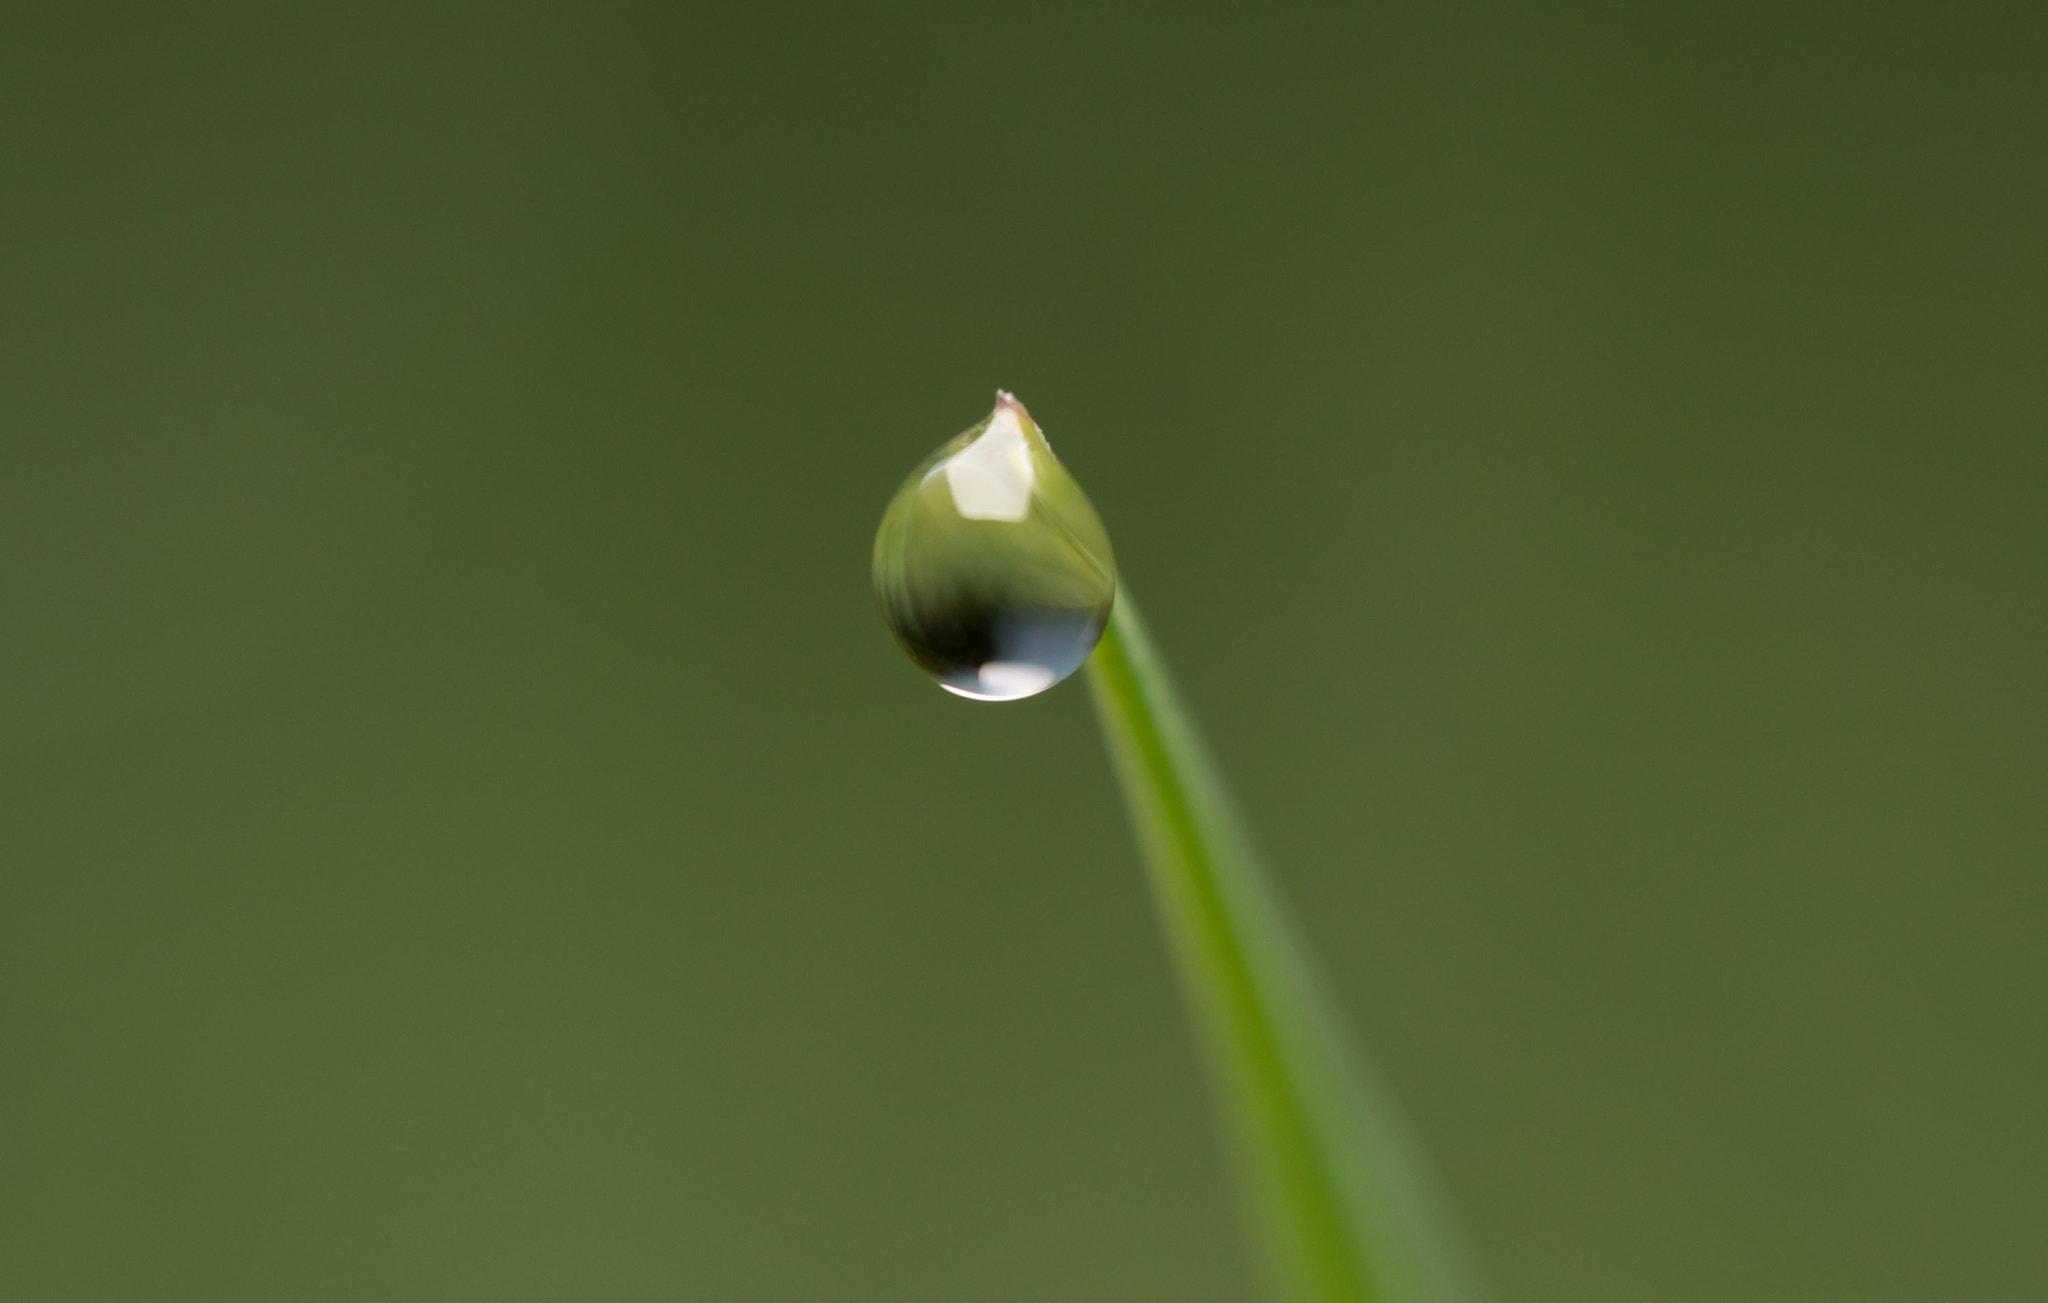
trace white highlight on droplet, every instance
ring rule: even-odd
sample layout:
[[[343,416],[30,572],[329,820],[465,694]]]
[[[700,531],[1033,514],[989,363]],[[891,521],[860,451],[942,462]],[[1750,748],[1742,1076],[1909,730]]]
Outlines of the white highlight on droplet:
[[[998,406],[982,436],[946,462],[944,470],[957,512],[966,519],[1017,522],[1026,519],[1035,478],[1028,445],[1015,408],[1007,403]]]
[[[1045,666],[1028,663],[993,661],[982,665],[977,673],[981,692],[942,682],[940,686],[957,695],[974,700],[995,701],[1016,700],[1034,695],[1052,686],[1058,676]]]

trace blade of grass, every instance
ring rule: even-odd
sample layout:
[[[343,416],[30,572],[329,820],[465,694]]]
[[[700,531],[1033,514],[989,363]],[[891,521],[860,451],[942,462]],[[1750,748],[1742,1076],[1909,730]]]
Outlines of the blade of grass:
[[[1232,801],[1130,598],[1120,591],[1108,630],[1087,665],[1090,687],[1139,839],[1153,895],[1217,1092],[1245,1210],[1273,1297],[1291,1303],[1477,1303],[1479,1290],[1396,1114],[1355,1058],[1235,814]]]

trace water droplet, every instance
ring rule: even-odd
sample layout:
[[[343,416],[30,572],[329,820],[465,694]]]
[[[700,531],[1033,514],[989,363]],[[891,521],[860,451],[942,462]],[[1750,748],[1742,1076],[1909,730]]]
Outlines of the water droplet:
[[[1100,637],[1115,597],[1116,573],[1107,534],[1087,496],[1055,456],[1027,411],[1013,396],[999,391],[992,414],[940,448],[912,472],[887,509],[874,545],[873,576],[886,623],[910,659],[952,693],[979,700],[1014,700],[1038,694],[1068,676],[1084,662]]]

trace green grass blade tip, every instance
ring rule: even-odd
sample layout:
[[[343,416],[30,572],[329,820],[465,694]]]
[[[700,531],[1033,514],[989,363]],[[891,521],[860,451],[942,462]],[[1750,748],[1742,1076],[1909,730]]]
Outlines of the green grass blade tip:
[[[1120,591],[1107,632],[1087,665],[1089,683],[1143,854],[1152,893],[1214,1082],[1245,1211],[1273,1297],[1286,1303],[1479,1303],[1483,1295],[1397,1114],[1355,1057],[1239,821],[1228,793],[1133,603]]]

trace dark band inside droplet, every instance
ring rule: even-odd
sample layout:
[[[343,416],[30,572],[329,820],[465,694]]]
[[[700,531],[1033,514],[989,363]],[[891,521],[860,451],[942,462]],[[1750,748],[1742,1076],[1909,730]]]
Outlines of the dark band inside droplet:
[[[1006,606],[961,603],[923,612],[895,630],[914,661],[946,686],[974,695],[1001,698],[1028,695],[1068,676],[1081,665],[1094,646],[1104,619],[1099,609],[1043,606]],[[1032,667],[1048,675],[1033,683]]]

